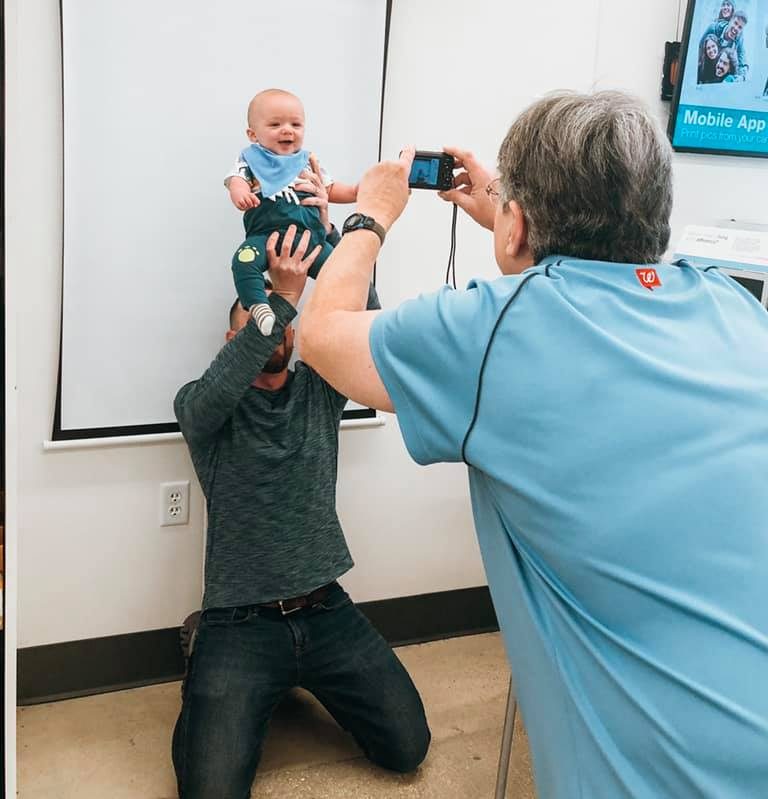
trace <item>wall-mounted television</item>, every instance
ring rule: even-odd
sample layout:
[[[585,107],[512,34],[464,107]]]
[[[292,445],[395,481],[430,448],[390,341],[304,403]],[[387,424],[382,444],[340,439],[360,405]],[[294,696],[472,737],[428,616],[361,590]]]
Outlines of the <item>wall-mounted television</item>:
[[[680,69],[671,109],[669,133],[674,149],[678,151],[768,157],[768,0],[689,0],[682,41]]]

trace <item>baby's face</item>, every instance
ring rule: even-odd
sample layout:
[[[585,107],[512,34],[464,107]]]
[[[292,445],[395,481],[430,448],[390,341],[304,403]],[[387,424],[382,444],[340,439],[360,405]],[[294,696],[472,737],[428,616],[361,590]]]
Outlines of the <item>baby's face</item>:
[[[257,142],[267,149],[278,155],[289,155],[297,152],[302,148],[304,136],[304,112],[302,104],[296,97],[286,94],[274,94],[261,97],[250,120],[247,135],[252,142]]]

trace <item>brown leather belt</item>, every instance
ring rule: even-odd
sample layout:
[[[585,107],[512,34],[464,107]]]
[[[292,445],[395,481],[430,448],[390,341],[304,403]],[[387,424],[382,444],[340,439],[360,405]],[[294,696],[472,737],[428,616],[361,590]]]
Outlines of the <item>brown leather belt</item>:
[[[257,606],[262,608],[279,609],[283,615],[287,615],[303,608],[312,606],[322,602],[337,584],[333,582],[318,588],[306,595],[291,598],[268,603],[263,603]]]

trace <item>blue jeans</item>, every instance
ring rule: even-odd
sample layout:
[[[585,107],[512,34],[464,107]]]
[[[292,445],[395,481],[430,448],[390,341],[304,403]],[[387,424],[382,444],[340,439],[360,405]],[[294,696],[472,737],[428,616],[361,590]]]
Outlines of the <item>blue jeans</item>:
[[[281,699],[297,685],[313,693],[343,728],[351,733],[366,756],[375,764],[400,772],[412,771],[424,760],[431,738],[419,693],[393,651],[339,585],[334,587],[321,604],[283,616],[279,611],[255,606],[204,611],[182,690],[182,709],[174,731],[172,749],[180,799],[248,799],[270,717]]]

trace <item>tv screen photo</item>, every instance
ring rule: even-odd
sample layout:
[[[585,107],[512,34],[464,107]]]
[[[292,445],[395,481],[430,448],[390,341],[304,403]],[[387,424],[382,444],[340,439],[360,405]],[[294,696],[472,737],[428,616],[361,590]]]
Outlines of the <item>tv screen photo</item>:
[[[682,45],[682,62],[671,113],[669,131],[673,147],[681,151],[768,157],[768,0],[689,0]]]

